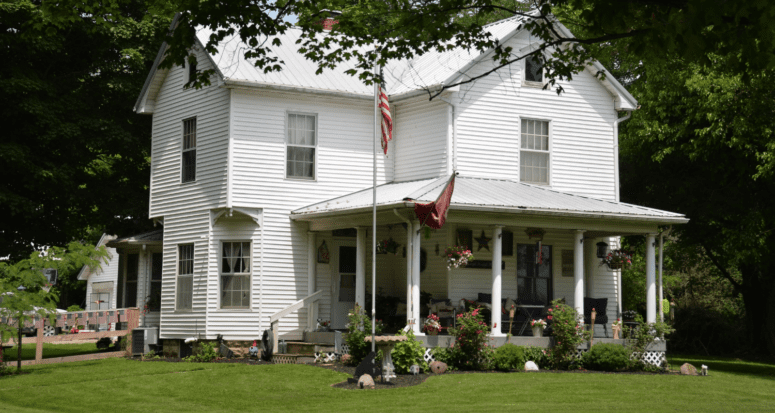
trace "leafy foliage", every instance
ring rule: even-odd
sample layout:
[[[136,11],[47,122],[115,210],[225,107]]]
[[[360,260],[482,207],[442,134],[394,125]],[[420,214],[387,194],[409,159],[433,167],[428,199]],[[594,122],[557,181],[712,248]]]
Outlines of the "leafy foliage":
[[[552,320],[554,347],[547,353],[552,367],[559,369],[568,369],[576,360],[576,353],[578,345],[589,340],[592,331],[585,331],[581,322],[582,319],[575,309],[564,304],[557,300],[553,300],[549,311]]]
[[[407,340],[396,344],[391,354],[397,374],[408,374],[412,365],[417,364],[424,371],[428,371],[428,365],[424,358],[425,349],[420,341],[417,340],[412,330],[405,333]],[[400,332],[398,335],[402,335]]]
[[[503,371],[510,371],[516,369],[523,369],[526,361],[525,353],[523,347],[508,343],[494,350],[492,357],[492,364],[495,369]]]
[[[371,335],[372,327],[371,318],[365,315],[363,309],[356,304],[355,308],[348,315],[348,332],[345,336],[345,341],[349,347],[351,357],[349,363],[353,365],[358,365],[371,351],[371,343],[367,343],[364,338]],[[375,333],[379,335],[382,331],[382,325],[378,322],[375,327]]]
[[[480,313],[481,309],[477,308],[470,312],[462,313],[457,315],[456,327],[450,327],[448,330],[450,334],[455,336],[456,341],[450,351],[450,360],[451,364],[460,369],[467,370],[473,370],[486,369],[489,365],[492,353],[492,349],[487,342],[488,338],[489,327]]]
[[[181,360],[188,362],[209,362],[214,360],[218,358],[219,354],[215,348],[219,345],[214,342],[198,342],[194,350],[194,354],[184,358]]]
[[[547,350],[541,347],[533,346],[523,346],[523,351],[525,355],[525,361],[531,361],[535,362],[538,367],[543,369],[549,367],[550,367],[550,361],[547,355]]]
[[[22,259],[34,249],[49,245],[63,245],[75,239],[98,240],[89,237],[92,232],[131,233],[148,228],[147,213],[151,118],[136,115],[132,109],[171,19],[148,13],[148,4],[141,0],[114,2],[71,1],[51,3],[28,0],[2,2],[0,9],[0,58],[4,63],[0,68],[0,119],[3,125],[3,137],[0,141],[0,163],[4,166],[0,187],[0,256],[10,255],[13,260]]]
[[[630,361],[630,352],[624,347],[618,344],[604,343],[600,343],[592,346],[589,351],[582,356],[582,365],[586,368],[591,370],[606,371],[612,372],[626,369],[629,365]]]

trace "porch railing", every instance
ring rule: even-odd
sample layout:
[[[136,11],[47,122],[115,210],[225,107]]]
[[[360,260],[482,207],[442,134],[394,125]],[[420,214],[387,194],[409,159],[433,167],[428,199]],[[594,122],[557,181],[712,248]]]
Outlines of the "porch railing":
[[[42,358],[43,343],[63,342],[90,339],[97,339],[105,337],[119,337],[127,335],[133,329],[138,327],[140,313],[139,308],[122,308],[124,309],[85,311],[59,313],[55,315],[55,322],[51,324],[48,317],[41,317],[37,315],[31,320],[25,321],[23,327],[33,327],[37,329],[37,337],[25,337],[20,344],[36,343],[36,353],[35,364],[40,363]],[[113,324],[126,323],[126,330],[119,330],[59,335],[44,337],[44,327],[48,325],[65,329],[82,325]],[[12,326],[18,327],[18,320],[3,317],[0,321]],[[12,338],[1,344],[5,347],[7,343],[19,339]]]
[[[284,309],[270,316],[270,322],[273,334],[273,349],[277,350],[279,339],[279,323],[282,318],[302,308],[306,308],[315,303],[320,299],[323,293],[323,289],[316,292],[295,302]],[[314,317],[308,317],[308,319],[314,320]]]

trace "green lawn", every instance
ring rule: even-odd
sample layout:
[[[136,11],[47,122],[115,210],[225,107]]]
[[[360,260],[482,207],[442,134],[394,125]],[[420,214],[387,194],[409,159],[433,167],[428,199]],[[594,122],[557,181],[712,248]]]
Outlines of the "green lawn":
[[[707,377],[595,374],[550,374],[532,373],[444,375],[431,378],[423,384],[415,387],[373,391],[333,389],[329,385],[346,379],[346,375],[310,366],[298,365],[247,366],[230,364],[146,363],[118,359],[36,366],[26,369],[32,374],[0,377],[0,411],[21,412],[57,411],[68,412],[94,411],[117,408],[122,411],[146,412],[324,411],[427,411],[431,412],[470,411],[607,411],[618,412],[647,411],[723,411],[746,412],[775,410],[775,365],[719,359],[676,357],[671,361],[675,366],[688,360],[698,366],[703,362],[710,366],[711,375]]]
[[[62,357],[101,352],[96,347],[96,343],[72,344],[61,344],[43,343],[43,358],[49,358]],[[22,344],[22,360],[30,360],[35,359],[36,343]],[[17,361],[17,356],[18,346],[5,350],[4,356],[6,361]]]

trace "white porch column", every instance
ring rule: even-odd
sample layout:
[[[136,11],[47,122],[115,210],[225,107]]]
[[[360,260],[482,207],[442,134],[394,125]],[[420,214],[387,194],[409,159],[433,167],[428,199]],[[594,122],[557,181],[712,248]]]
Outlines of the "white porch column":
[[[656,297],[655,272],[655,234],[648,234],[646,241],[646,307],[647,305],[646,320],[647,323],[656,323],[656,305],[655,301]]]
[[[503,226],[496,225],[493,230],[492,241],[493,239],[492,264],[492,275],[491,330],[491,336],[503,336],[501,328],[501,307],[502,285],[502,271],[501,267],[502,255],[502,230]]]
[[[316,233],[309,230],[308,235],[308,290],[307,294],[310,295],[316,292],[316,265],[317,261],[316,240]],[[317,326],[316,322],[318,315],[319,302],[317,301],[310,305],[310,306],[307,310],[307,331],[314,331]]]
[[[356,285],[355,298],[356,304],[366,311],[365,306],[366,305],[365,298],[365,283],[366,237],[367,228],[363,227],[357,227],[356,250]]]
[[[414,327],[413,327],[415,335],[425,335],[421,331],[420,319],[421,315],[420,300],[420,271],[421,243],[421,223],[418,221],[414,221],[412,227],[412,245],[413,249],[412,258],[412,317],[415,321]]]
[[[659,318],[662,323],[664,320],[663,297],[663,251],[664,237],[664,233],[660,234],[659,245],[659,256],[658,279],[658,306]]]
[[[583,301],[585,292],[584,287],[584,240],[583,235],[585,231],[581,230],[576,230],[574,236],[574,306],[576,310],[580,315],[584,315],[584,301]]]
[[[413,262],[414,264],[413,255],[414,226],[411,222],[407,225],[406,254],[406,265],[407,263],[406,274],[407,287],[406,296],[406,321],[408,326],[413,317],[414,317],[412,304],[413,298],[412,289],[413,291]],[[416,320],[413,322],[417,323],[420,321]]]

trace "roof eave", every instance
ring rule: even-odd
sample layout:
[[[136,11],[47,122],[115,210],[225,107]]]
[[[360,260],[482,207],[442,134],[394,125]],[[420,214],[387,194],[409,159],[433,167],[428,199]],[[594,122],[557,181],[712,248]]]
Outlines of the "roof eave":
[[[269,83],[232,79],[226,78],[223,82],[225,88],[242,88],[265,89],[287,92],[302,93],[310,93],[335,97],[373,101],[374,96],[370,94],[361,94],[350,92],[333,91],[331,90],[282,85]]]

